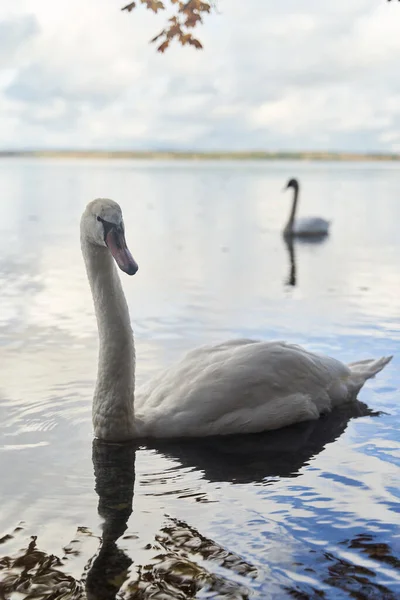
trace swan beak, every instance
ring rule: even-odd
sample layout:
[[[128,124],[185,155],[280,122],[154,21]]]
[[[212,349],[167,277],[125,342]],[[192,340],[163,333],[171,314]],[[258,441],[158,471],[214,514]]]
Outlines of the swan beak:
[[[110,250],[119,268],[124,272],[130,275],[134,275],[138,270],[138,266],[131,254],[127,246],[123,229],[121,227],[113,226],[107,233],[105,237],[105,242]]]

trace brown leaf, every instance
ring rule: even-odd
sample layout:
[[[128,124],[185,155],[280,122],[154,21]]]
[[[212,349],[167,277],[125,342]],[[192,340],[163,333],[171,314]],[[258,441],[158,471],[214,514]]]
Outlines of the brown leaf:
[[[166,31],[165,29],[163,30],[152,39],[151,38],[150,43],[154,43],[155,42],[164,35],[165,35]]]
[[[188,1],[184,3],[183,8],[185,10],[191,11],[197,9],[198,0],[188,0]]]
[[[184,25],[189,28],[194,28],[198,22],[202,22],[202,19],[200,15],[196,13],[192,13],[194,14],[187,16],[186,21],[185,19]]]
[[[191,38],[188,42],[189,44],[194,46],[197,49],[202,49],[203,47],[199,40],[198,40],[195,38]]]
[[[151,10],[156,13],[160,10],[164,10],[166,8],[161,0],[141,0],[141,4],[146,4],[147,8]]]
[[[164,52],[168,47],[170,42],[168,41],[170,40],[165,40],[157,49],[158,52],[164,53]]]
[[[135,8],[136,4],[136,2],[131,2],[131,3],[123,7],[121,10],[128,10],[126,11],[130,12]]]
[[[176,36],[178,36],[183,33],[179,24],[174,24],[176,25],[172,25],[166,32],[166,37],[169,39],[171,39]]]
[[[189,40],[192,39],[192,35],[188,33],[186,34],[182,34],[179,38],[179,42],[183,45],[187,45],[185,44],[189,43]]]
[[[198,5],[197,10],[200,12],[207,12],[207,13],[211,12],[211,5],[208,3],[199,2]]]
[[[211,10],[211,5],[208,3],[201,2],[201,0],[190,0],[181,7],[180,12],[188,15],[194,13],[200,13],[205,12],[209,13]]]

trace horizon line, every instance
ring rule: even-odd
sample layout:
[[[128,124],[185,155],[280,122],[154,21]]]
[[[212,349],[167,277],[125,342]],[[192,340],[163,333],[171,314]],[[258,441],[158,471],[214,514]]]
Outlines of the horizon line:
[[[178,158],[195,159],[205,159],[209,158],[218,159],[228,158],[233,159],[273,159],[334,160],[390,160],[395,161],[400,160],[400,153],[376,151],[365,152],[320,150],[289,151],[271,150],[237,150],[233,151],[223,150],[176,150],[170,149],[148,150],[94,149],[52,148],[53,149],[6,149],[0,150],[0,158],[29,156],[38,158],[45,157],[65,157],[88,158],[92,157],[115,158],[147,158],[170,159]]]

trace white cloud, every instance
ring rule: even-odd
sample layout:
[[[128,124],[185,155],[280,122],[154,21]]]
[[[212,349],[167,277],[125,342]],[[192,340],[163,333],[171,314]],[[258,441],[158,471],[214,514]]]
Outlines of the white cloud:
[[[142,8],[131,14],[120,11],[118,0],[58,0],[57,7],[49,0],[3,0],[0,7],[0,147],[5,148],[17,147],[142,148],[300,149],[397,150],[399,142],[393,132],[400,130],[400,74],[396,63],[400,48],[400,5],[377,0],[336,0],[330,3],[313,0],[262,0],[219,0],[220,13],[209,17],[198,32],[206,48],[200,52],[190,48],[173,47],[164,55],[157,54],[148,41],[164,24],[165,14],[155,16]]]

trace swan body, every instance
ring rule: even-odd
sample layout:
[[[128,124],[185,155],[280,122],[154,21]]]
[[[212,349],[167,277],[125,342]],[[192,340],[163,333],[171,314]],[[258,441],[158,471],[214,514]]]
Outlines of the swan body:
[[[316,419],[336,406],[354,400],[365,381],[380,371],[392,358],[386,357],[376,360],[366,360],[346,365],[333,358],[310,352],[296,345],[280,341],[266,342],[247,339],[232,340],[221,344],[201,347],[191,351],[175,366],[158,375],[135,393],[135,352],[128,308],[113,258],[120,268],[128,274],[135,274],[138,268],[126,245],[121,209],[118,204],[106,199],[96,199],[88,205],[81,219],[81,245],[94,301],[99,333],[99,353],[98,372],[92,412],[95,436],[109,441],[121,441],[136,438],[200,437],[272,430],[305,420]]]
[[[328,235],[330,222],[322,218],[318,217],[303,217],[295,220],[292,231],[294,236],[315,236]]]
[[[382,369],[389,359],[385,359],[347,366],[333,358],[309,352],[300,346],[280,341],[266,342],[247,339],[239,339],[212,346],[205,346],[191,351],[175,366],[162,373],[139,391],[135,403],[137,424],[141,434],[147,437],[162,437],[199,436],[257,432],[276,429],[298,422],[316,419],[336,406],[355,399],[358,392],[366,380]]]
[[[284,230],[284,237],[325,237],[329,232],[330,222],[320,217],[305,217],[296,219],[296,211],[298,203],[299,191],[300,186],[297,179],[290,179],[285,189],[293,188],[294,192],[292,208],[287,225]]]

